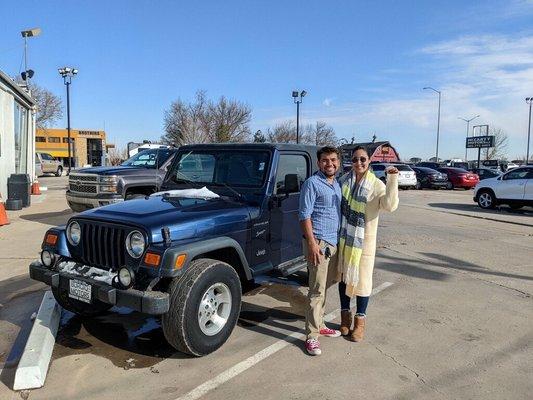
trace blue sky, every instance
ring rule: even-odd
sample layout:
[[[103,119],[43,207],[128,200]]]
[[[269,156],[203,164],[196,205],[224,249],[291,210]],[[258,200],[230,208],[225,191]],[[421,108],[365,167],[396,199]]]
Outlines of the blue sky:
[[[375,132],[379,140],[391,140],[403,158],[434,156],[437,112],[437,95],[421,88],[428,85],[442,90],[441,138],[439,156],[446,157],[463,157],[466,124],[457,118],[481,115],[475,122],[503,128],[509,135],[508,158],[525,155],[527,128],[527,107],[524,98],[533,95],[533,0],[485,1],[233,1],[129,1],[25,1],[23,11],[16,1],[3,1],[2,23],[0,27],[0,70],[15,76],[22,68],[23,42],[19,31],[39,26],[43,33],[29,42],[29,67],[36,71],[35,81],[64,98],[65,89],[56,68],[66,65],[76,66],[80,72],[73,82],[71,94],[72,127],[88,129],[106,129],[110,141],[124,147],[129,140],[158,139],[163,132],[163,112],[177,98],[192,99],[197,90],[206,90],[209,97],[216,98],[222,95],[247,103],[253,110],[252,130],[263,129],[295,116],[295,108],[289,93],[294,89],[304,89],[308,92],[301,109],[303,123],[323,120],[334,127],[338,136],[367,142]],[[66,127],[66,121],[58,121],[57,127]]]

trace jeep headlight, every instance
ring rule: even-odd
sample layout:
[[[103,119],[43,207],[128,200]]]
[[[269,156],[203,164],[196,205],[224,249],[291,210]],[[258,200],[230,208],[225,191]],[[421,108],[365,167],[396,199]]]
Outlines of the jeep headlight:
[[[134,258],[140,258],[144,252],[146,243],[144,237],[141,232],[137,231],[133,231],[128,234],[126,241],[126,248],[130,256]]]
[[[78,245],[81,239],[81,228],[79,224],[75,220],[68,225],[67,230],[67,238],[70,244],[74,246]]]

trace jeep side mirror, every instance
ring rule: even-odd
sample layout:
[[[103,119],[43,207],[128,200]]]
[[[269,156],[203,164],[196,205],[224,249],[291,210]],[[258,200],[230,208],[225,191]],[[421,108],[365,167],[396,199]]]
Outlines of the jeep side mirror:
[[[287,174],[285,175],[284,186],[284,191],[287,195],[291,193],[295,193],[299,192],[300,189],[299,184],[299,178],[297,174]]]

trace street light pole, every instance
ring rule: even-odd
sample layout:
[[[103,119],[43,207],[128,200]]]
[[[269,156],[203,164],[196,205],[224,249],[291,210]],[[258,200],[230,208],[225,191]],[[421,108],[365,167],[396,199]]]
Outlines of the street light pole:
[[[32,28],[34,29],[24,30],[26,31],[21,31],[21,34],[24,39],[24,72],[22,73],[22,77],[24,81],[25,81],[28,86],[29,82],[29,81],[33,75],[33,70],[28,70],[27,55],[27,38],[29,37],[33,37],[37,36],[41,33],[41,29],[39,28]]]
[[[67,67],[63,67],[58,70],[60,74],[63,78],[67,89],[67,129],[68,145],[67,143],[68,151],[68,168],[67,175],[70,175],[71,169],[72,160],[71,153],[71,147],[72,143],[71,138],[70,115],[70,88],[72,77],[76,75],[79,71],[75,68]],[[75,154],[72,155],[75,157]]]
[[[437,93],[438,95],[438,112],[437,131],[436,152],[436,162],[438,162],[438,149],[439,145],[440,125],[441,104],[441,91],[435,89],[431,87],[424,87],[423,90],[431,90]]]
[[[529,115],[528,134],[527,146],[526,155],[526,165],[528,165],[529,161],[529,152],[530,144],[531,124],[531,119],[532,111],[533,97],[529,97],[525,99],[527,100],[526,101],[529,105]]]
[[[298,145],[299,141],[299,108],[301,101],[302,103],[303,98],[307,93],[304,89],[300,92],[296,91],[292,91],[292,95],[295,105],[296,103],[297,108],[296,129],[296,142]]]
[[[466,138],[470,137],[469,136],[469,126],[470,122],[479,117],[481,115],[477,115],[469,119],[461,118],[463,117],[458,117],[458,119],[460,119],[466,122],[467,122]],[[467,162],[468,160],[467,152],[468,154],[468,147],[467,149],[465,145],[465,160],[463,161]]]

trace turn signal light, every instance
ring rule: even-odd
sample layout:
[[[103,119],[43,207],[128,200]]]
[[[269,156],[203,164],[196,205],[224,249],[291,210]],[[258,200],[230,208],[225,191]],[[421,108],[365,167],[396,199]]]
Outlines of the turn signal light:
[[[159,265],[161,257],[159,254],[147,252],[144,259],[144,263],[147,265],[153,266],[156,267]]]
[[[185,262],[186,258],[186,254],[180,254],[176,259],[175,265],[174,268],[177,269],[181,269],[183,266]]]
[[[47,234],[45,239],[45,243],[49,245],[55,245],[57,242],[58,237],[56,234],[52,234],[51,233]]]

